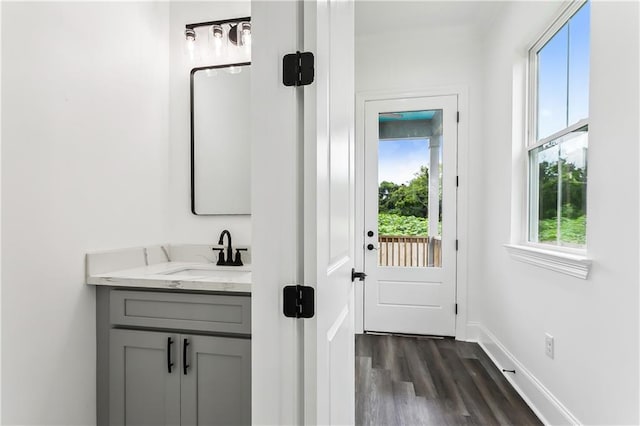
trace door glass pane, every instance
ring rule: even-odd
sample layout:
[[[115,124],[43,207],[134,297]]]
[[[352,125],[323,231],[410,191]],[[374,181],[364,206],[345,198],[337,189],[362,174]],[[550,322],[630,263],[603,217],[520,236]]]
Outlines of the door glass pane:
[[[378,229],[379,241],[378,266],[398,267],[441,267],[442,191],[442,110],[426,110],[422,111],[389,112],[379,114],[378,174]]]

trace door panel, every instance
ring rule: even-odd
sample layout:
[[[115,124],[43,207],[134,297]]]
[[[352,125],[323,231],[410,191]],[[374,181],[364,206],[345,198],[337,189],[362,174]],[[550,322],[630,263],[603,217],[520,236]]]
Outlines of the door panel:
[[[181,359],[180,372],[182,390],[181,415],[182,426],[245,425],[251,424],[251,341],[247,339],[228,338],[205,336],[181,335],[179,344],[184,345],[184,338],[188,341],[186,362],[189,366],[185,375]],[[182,355],[182,345],[180,350]]]
[[[177,335],[173,334],[114,329],[110,331],[110,382],[109,386],[110,398],[110,424],[115,425],[180,425],[180,379],[177,358]],[[172,338],[171,355],[174,365],[170,374],[168,370],[167,361],[168,338]]]
[[[345,378],[353,377],[355,373],[353,368],[354,362],[349,362],[353,360],[355,342],[354,338],[352,313],[345,309],[339,316],[335,327],[328,332],[332,334],[329,338],[329,370],[331,375],[330,380],[330,424],[335,425],[354,424],[354,406],[351,405],[351,399],[350,395],[345,395],[346,392],[352,392],[355,396],[355,388],[352,388],[350,384],[345,385]]]
[[[365,271],[368,275],[364,286],[365,302],[364,328],[368,331],[394,332],[453,336],[455,332],[456,218],[457,129],[456,121],[457,96],[444,96],[370,101],[365,102],[365,180],[364,184],[365,212],[365,244],[364,251]]]
[[[305,279],[305,283],[315,283],[316,295],[316,317],[305,321],[305,424],[354,424],[355,418],[353,285],[351,281],[351,270],[353,266],[354,212],[354,79],[354,6],[352,1],[322,0],[317,2],[305,2],[305,49],[316,54],[316,79],[313,85],[305,88]]]
[[[433,300],[438,300],[441,296],[441,287],[440,282],[418,282],[378,281],[378,300],[381,305],[395,305],[433,307]]]

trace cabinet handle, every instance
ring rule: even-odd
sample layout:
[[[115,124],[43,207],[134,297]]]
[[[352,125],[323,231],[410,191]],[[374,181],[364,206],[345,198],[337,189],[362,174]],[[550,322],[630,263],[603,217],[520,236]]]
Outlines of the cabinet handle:
[[[167,361],[168,373],[171,373],[172,371],[172,366],[174,365],[171,360],[171,346],[173,343],[173,341],[171,337],[168,337],[167,346]]]
[[[189,365],[187,362],[187,348],[189,345],[188,339],[186,337],[183,341],[183,369],[184,375],[187,375],[187,371],[189,367]]]

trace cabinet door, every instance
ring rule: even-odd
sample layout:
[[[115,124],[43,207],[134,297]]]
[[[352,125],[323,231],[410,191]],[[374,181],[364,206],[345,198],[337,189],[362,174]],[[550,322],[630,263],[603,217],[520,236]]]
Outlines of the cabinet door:
[[[180,364],[181,382],[181,422],[182,426],[239,425],[251,425],[251,344],[249,339],[228,338],[203,336],[180,335],[180,351],[187,355]],[[183,361],[187,363],[188,367],[185,374]],[[184,351],[185,340],[188,344]]]
[[[178,358],[179,334],[113,329],[110,334],[110,424],[131,426],[135,425],[174,426],[180,424],[180,372]],[[174,364],[169,373],[169,361]]]

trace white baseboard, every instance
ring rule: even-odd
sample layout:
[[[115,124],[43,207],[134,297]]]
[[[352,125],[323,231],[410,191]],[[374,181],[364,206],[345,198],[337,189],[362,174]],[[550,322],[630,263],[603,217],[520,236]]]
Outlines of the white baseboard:
[[[467,322],[467,341],[476,342],[481,346],[498,369],[515,369],[517,373],[503,373],[506,378],[544,424],[549,425],[580,425],[581,423],[536,377],[522,365],[494,335],[481,324],[477,322]]]

